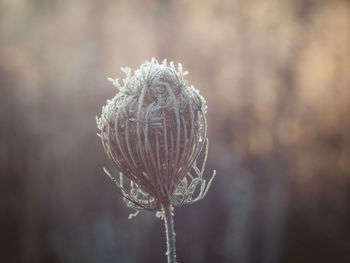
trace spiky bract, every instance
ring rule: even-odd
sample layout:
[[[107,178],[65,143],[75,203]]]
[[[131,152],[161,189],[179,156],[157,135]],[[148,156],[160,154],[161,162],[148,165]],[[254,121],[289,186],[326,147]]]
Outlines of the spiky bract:
[[[188,73],[183,71],[180,63],[177,70],[172,62],[168,65],[166,61],[159,63],[153,58],[152,61],[144,63],[132,76],[130,68],[122,68],[126,75],[121,86],[117,79],[109,79],[120,90],[114,98],[107,101],[107,105],[102,108],[102,115],[96,120],[104,149],[109,158],[120,172],[120,177],[116,178],[106,171],[119,187],[127,205],[137,210],[145,209],[150,210],[157,210],[162,205],[180,205],[186,203],[191,203],[203,198],[207,191],[214,176],[210,180],[207,187],[203,175],[208,146],[206,116],[207,105],[204,99],[194,87],[189,85],[183,76]],[[202,169],[197,168],[196,160],[204,148]],[[125,184],[124,175],[131,181]]]

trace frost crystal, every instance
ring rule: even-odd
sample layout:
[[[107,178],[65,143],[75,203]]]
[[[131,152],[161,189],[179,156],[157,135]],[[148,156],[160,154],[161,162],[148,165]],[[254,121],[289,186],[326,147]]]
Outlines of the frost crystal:
[[[126,74],[122,86],[117,79],[108,78],[119,91],[113,99],[107,101],[107,105],[103,106],[101,116],[96,119],[100,137],[106,154],[119,171],[119,178],[113,176],[105,169],[106,174],[114,181],[119,188],[127,205],[138,211],[143,209],[150,210],[158,210],[162,204],[175,206],[195,202],[203,198],[206,194],[215,175],[215,171],[207,185],[203,175],[207,156],[208,146],[206,116],[207,107],[204,99],[194,87],[189,85],[184,77],[188,72],[184,72],[180,63],[176,69],[172,61],[168,65],[165,59],[161,64],[153,58],[151,62],[147,62],[132,74],[129,67],[120,69]],[[201,169],[197,167],[196,160],[204,149],[204,156]]]

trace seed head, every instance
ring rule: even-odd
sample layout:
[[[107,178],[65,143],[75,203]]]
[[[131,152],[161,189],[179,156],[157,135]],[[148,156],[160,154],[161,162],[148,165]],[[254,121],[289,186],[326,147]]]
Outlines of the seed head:
[[[121,68],[126,75],[122,86],[117,79],[108,79],[120,90],[113,99],[107,101],[107,105],[103,106],[101,116],[96,118],[102,144],[107,155],[111,161],[120,172],[119,179],[113,176],[106,170],[107,175],[117,184],[128,206],[138,210],[157,210],[161,204],[165,205],[170,204],[174,206],[198,201],[205,196],[215,175],[215,171],[207,186],[203,174],[206,161],[208,147],[206,114],[207,108],[205,100],[194,87],[189,85],[184,76],[188,73],[183,71],[180,63],[177,70],[171,61],[168,66],[166,61],[159,63],[153,58],[151,62],[146,61],[132,76],[130,68]],[[202,151],[205,150],[201,170],[197,166],[196,161]]]

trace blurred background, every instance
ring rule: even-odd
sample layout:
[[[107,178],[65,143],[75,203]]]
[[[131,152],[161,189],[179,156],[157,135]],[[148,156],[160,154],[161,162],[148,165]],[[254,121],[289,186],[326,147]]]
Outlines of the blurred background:
[[[87,0],[0,0],[0,262],[50,262],[54,263],[103,262],[165,262],[165,239],[163,222],[149,212],[143,212],[131,220],[126,219],[131,211],[124,205],[113,184],[102,171],[103,165],[113,172],[96,135],[95,115],[100,115],[102,105],[117,92],[106,77],[123,78],[120,66],[130,66],[133,70],[153,57],[181,62],[190,73],[187,78],[207,99],[210,147],[206,173],[208,178],[216,168],[217,176],[206,198],[200,202],[175,209],[175,224],[177,239],[177,252],[180,262],[290,263],[315,262],[350,262],[350,1],[337,0],[262,0],[210,1],[206,0],[178,1],[144,0],[97,1]]]

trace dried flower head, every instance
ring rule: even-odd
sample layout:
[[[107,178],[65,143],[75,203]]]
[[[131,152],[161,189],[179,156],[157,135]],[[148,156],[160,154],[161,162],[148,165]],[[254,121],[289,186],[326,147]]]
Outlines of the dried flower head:
[[[106,174],[117,184],[128,206],[138,210],[157,210],[162,205],[176,206],[195,202],[203,198],[206,194],[215,175],[215,171],[207,185],[203,175],[208,149],[206,114],[207,107],[204,99],[194,87],[189,85],[184,76],[188,73],[183,71],[180,63],[177,70],[171,61],[168,66],[166,60],[159,64],[157,60],[144,63],[132,76],[130,68],[121,68],[126,75],[122,85],[115,79],[108,79],[120,90],[113,99],[107,100],[107,104],[102,109],[102,114],[97,120],[97,124],[104,149],[108,157],[120,172],[118,179],[105,170]],[[204,151],[201,169],[197,167],[196,161],[203,149]]]

